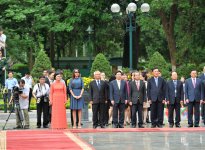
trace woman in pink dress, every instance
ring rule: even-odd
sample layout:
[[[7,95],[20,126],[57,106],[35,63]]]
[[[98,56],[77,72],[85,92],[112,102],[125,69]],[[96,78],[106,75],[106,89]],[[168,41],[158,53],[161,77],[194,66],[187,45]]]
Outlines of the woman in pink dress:
[[[66,129],[67,127],[66,113],[66,109],[65,105],[67,100],[66,87],[64,83],[62,82],[61,81],[62,78],[60,73],[56,73],[55,76],[55,80],[56,80],[52,85],[51,83],[50,94],[50,105],[52,106],[52,110],[51,127],[53,129]]]

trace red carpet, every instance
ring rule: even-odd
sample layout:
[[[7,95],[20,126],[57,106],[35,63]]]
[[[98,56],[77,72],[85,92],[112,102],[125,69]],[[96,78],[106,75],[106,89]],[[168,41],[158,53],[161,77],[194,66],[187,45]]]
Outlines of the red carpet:
[[[91,147],[84,142],[79,138],[72,133],[67,130],[58,131],[46,130],[37,130],[39,131],[33,130],[27,131],[23,130],[25,131],[7,131],[7,146],[6,144],[7,150],[49,150],[66,149],[77,150],[88,149],[92,149]]]
[[[143,129],[137,128],[129,128],[118,129],[113,128],[97,129],[88,128],[84,129],[59,130],[32,130],[10,131],[6,131],[6,139],[5,143],[4,141],[5,138],[0,139],[0,144],[2,144],[3,143],[7,150],[54,150],[63,149],[70,150],[68,149],[75,150],[90,150],[94,149],[74,133],[85,133],[116,132],[205,132],[205,128],[200,127],[202,128],[141,128]],[[2,132],[1,135],[3,136],[5,132]]]
[[[89,128],[85,129],[74,129],[70,130],[71,132],[76,133],[89,133],[106,132],[205,132],[205,128],[201,127],[202,128],[119,128],[121,129],[117,128],[110,128],[100,129],[102,128],[96,129]]]

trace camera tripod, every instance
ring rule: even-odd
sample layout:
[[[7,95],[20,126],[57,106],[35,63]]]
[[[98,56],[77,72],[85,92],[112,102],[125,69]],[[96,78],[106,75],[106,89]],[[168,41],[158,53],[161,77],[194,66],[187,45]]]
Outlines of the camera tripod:
[[[15,105],[12,109],[12,111],[11,110],[9,114],[9,115],[6,120],[6,122],[2,129],[3,130],[5,130],[5,128],[10,117],[12,112],[13,111],[14,111],[15,108],[17,114],[19,115],[17,116],[20,121],[21,125],[20,124],[22,130],[24,126],[23,119],[23,115],[20,108],[20,104],[15,104]]]

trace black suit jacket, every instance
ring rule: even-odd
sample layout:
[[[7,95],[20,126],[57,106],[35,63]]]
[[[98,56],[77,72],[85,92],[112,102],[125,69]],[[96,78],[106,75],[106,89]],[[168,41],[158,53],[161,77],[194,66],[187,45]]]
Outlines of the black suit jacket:
[[[148,81],[147,90],[148,99],[154,102],[156,102],[158,98],[158,102],[159,101],[165,100],[166,92],[166,82],[163,78],[159,77],[158,78],[158,86],[156,86],[155,80],[153,76],[152,79],[151,77]]]
[[[199,77],[202,81],[205,80],[205,76],[203,72]]]
[[[167,82],[166,91],[166,100],[170,102],[170,104],[174,104],[175,102],[175,86],[173,80],[171,80]],[[179,103],[180,103],[181,100],[184,100],[183,84],[181,81],[177,80],[176,95],[176,102]]]
[[[104,102],[108,100],[108,91],[107,84],[104,82],[106,81],[100,80],[100,90],[97,85],[96,80],[94,80],[90,83],[89,90],[90,100],[93,101],[93,104],[100,103],[106,103]]]
[[[117,80],[112,80],[114,81],[110,82],[110,87],[109,85],[110,90],[109,88],[110,94],[110,98],[111,102],[113,99],[115,103],[120,103],[118,102],[125,103],[125,99],[126,101],[128,97],[127,86],[126,81],[122,80],[121,79],[121,83],[120,90],[117,83]]]
[[[146,89],[145,84],[141,79],[140,81],[140,86],[138,91],[136,83],[135,81],[130,82],[130,98],[129,96],[130,101],[134,104],[137,104],[139,100],[140,105],[141,104],[144,104],[142,103],[146,101]]]

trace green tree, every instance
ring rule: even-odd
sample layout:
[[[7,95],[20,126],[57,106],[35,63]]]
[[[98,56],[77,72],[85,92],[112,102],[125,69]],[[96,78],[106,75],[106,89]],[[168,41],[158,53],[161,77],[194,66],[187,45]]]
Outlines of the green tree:
[[[99,53],[95,58],[94,62],[92,64],[91,73],[90,71],[90,76],[93,76],[93,73],[98,70],[98,71],[103,72],[107,75],[106,76],[110,77],[112,74],[111,67],[109,62],[106,58],[102,53]]]
[[[198,72],[197,66],[195,64],[187,63],[189,64],[184,64],[178,67],[176,71],[177,71],[179,77],[184,76],[182,77],[189,78],[190,76],[190,74],[192,70],[197,70]]]
[[[46,53],[44,53],[46,52],[42,50],[40,51],[39,52],[35,61],[35,64],[34,65],[31,73],[34,78],[37,78],[41,76],[44,70],[48,70],[52,68],[51,63],[51,62],[48,57]]]
[[[165,79],[170,77],[168,64],[167,63],[163,56],[158,52],[156,52],[150,57],[148,67],[150,69],[152,69],[156,67],[161,71],[162,75],[163,79],[164,77]]]

